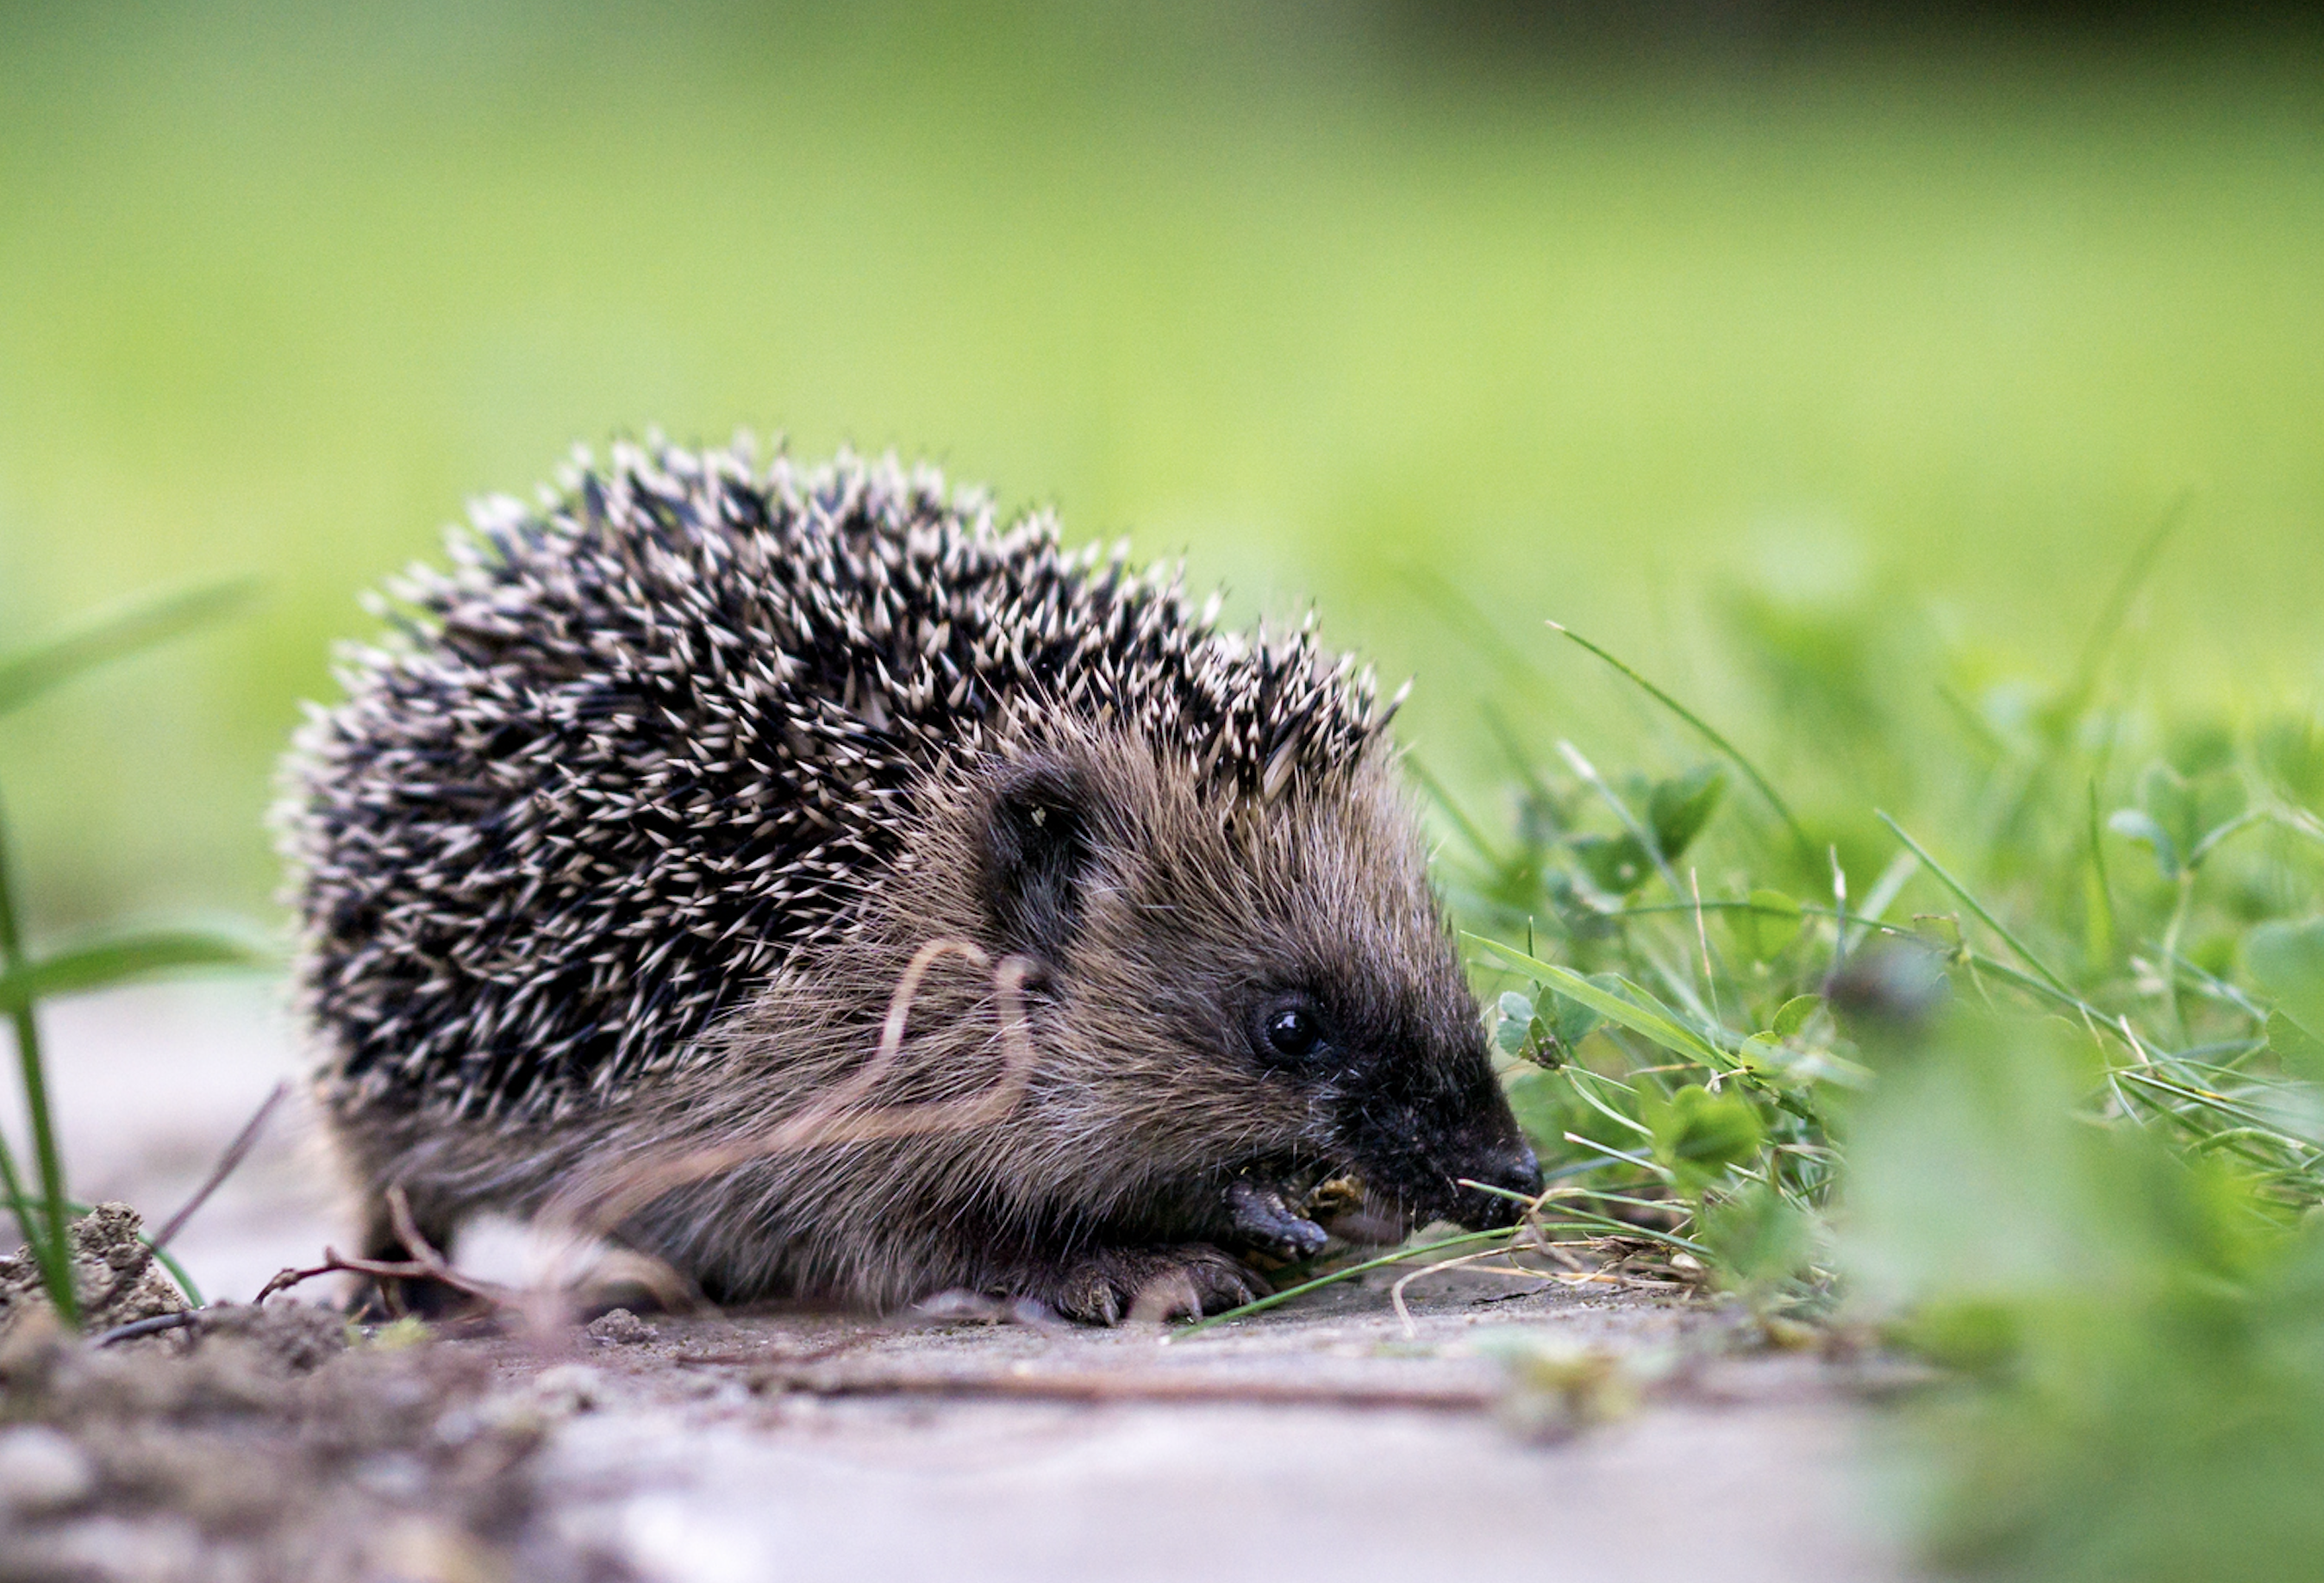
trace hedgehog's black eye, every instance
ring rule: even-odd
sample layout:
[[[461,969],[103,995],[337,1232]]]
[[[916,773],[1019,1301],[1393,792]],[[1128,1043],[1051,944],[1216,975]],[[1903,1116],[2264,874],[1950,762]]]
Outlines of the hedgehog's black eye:
[[[1263,1055],[1287,1061],[1307,1061],[1326,1047],[1329,1041],[1323,1023],[1315,1007],[1302,996],[1269,1003],[1259,1014],[1257,1030]]]

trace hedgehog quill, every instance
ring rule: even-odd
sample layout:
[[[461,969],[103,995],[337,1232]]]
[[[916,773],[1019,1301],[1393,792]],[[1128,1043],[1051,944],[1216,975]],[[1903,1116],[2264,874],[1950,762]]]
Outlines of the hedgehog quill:
[[[1506,1225],[1512,1205],[1462,1180],[1531,1193],[1540,1177],[1491,1070],[1480,1016],[1434,897],[1370,673],[1318,652],[1311,630],[1248,638],[1189,608],[1176,580],[1130,573],[1122,551],[1067,553],[1046,514],[1002,525],[982,493],[949,490],[937,473],[843,457],[820,468],[653,445],[578,463],[537,510],[495,502],[452,540],[450,570],[414,569],[381,601],[390,635],[343,659],[344,702],[313,713],[287,763],[281,820],[301,926],[297,988],[335,1149],[364,1206],[365,1254],[398,1256],[390,1190],[439,1248],[476,1212],[531,1215],[594,1183],[621,1201],[611,1234],[726,1301],[783,1297],[890,1308],[961,1290],[1095,1322],[1218,1310],[1265,1290],[1247,1257],[1313,1254],[1327,1234],[1305,1210],[1316,1183],[1352,1172],[1365,1190],[1351,1226],[1391,1235],[1427,1218]],[[663,1189],[617,1194],[676,1159]]]

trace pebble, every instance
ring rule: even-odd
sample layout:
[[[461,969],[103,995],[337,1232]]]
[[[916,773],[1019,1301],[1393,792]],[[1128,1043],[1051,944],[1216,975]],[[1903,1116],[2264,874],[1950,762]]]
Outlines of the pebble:
[[[69,1437],[51,1428],[33,1423],[0,1430],[0,1506],[25,1515],[68,1506],[88,1496],[96,1488],[96,1474],[88,1458]]]
[[[586,1334],[602,1344],[613,1345],[644,1345],[658,1339],[659,1331],[626,1308],[614,1308],[586,1326]]]
[[[418,1458],[401,1452],[383,1452],[361,1459],[352,1469],[353,1481],[365,1491],[388,1502],[406,1504],[418,1503],[428,1492],[428,1468]]]
[[[542,1410],[555,1417],[592,1410],[603,1401],[603,1381],[597,1371],[584,1365],[565,1364],[542,1371],[532,1382],[532,1394]]]

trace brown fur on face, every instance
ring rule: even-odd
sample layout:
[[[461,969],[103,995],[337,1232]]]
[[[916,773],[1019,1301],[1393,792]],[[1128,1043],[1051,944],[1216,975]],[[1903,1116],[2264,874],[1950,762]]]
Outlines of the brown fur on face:
[[[586,1114],[526,1126],[521,1153],[504,1125],[376,1113],[342,1123],[359,1173],[380,1186],[403,1180],[424,1225],[447,1226],[471,1208],[602,1207],[660,1162],[708,1148],[741,1158],[784,1121],[812,1113],[875,1056],[898,980],[929,940],[973,942],[989,965],[955,954],[932,964],[911,999],[896,1065],[861,1108],[975,1104],[1005,1073],[1008,1016],[989,961],[1019,958],[1028,967],[1023,1014],[1034,1060],[1023,1095],[1004,1116],[967,1126],[781,1150],[684,1183],[620,1216],[619,1236],[728,1299],[784,1294],[892,1306],[954,1288],[1042,1301],[1084,1318],[1111,1320],[1163,1282],[1201,1308],[1239,1300],[1255,1286],[1216,1247],[1246,1240],[1229,1191],[1238,1180],[1298,1187],[1352,1169],[1398,1220],[1506,1221],[1505,1201],[1457,1185],[1463,1177],[1525,1191],[1538,1179],[1488,1064],[1478,1014],[1427,883],[1411,819],[1383,746],[1341,777],[1291,777],[1272,798],[1223,790],[1135,735],[1029,709],[999,751],[935,768],[915,791],[900,853],[846,930],[800,952],[669,1076]],[[1295,1060],[1268,1043],[1264,1014],[1293,1000],[1311,1009],[1329,1037]]]

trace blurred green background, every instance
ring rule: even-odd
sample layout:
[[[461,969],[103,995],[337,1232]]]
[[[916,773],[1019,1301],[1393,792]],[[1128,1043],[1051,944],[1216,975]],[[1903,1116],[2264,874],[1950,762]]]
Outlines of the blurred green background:
[[[2000,25],[1989,17],[1906,37],[1679,30],[1679,42],[1513,29],[1503,11],[1372,5],[780,8],[468,4],[0,8],[0,643],[152,584],[255,570],[270,597],[244,624],[82,682],[0,728],[0,764],[37,920],[52,928],[121,905],[261,904],[275,881],[261,814],[298,699],[329,697],[328,644],[369,631],[355,595],[435,545],[472,494],[529,494],[573,445],[647,429],[715,443],[745,425],[814,457],[841,443],[929,457],[1011,502],[1054,502],[1074,539],[1120,536],[1231,588],[1243,616],[1322,607],[1327,634],[1419,679],[1408,735],[1455,786],[1480,788],[1495,772],[1478,700],[1501,684],[1481,624],[1573,683],[1588,672],[1540,634],[1548,616],[1601,637],[1717,714],[1733,691],[1715,656],[1721,589],[1763,583],[1787,598],[1868,599],[2007,665],[2064,665],[2131,546],[2184,495],[2189,515],[2149,600],[2147,681],[2171,692],[2314,689],[2324,642],[2324,82],[2312,37],[2246,31]],[[1634,718],[1592,681],[1564,701],[1579,740]],[[1809,754],[1730,715],[1747,747]]]

